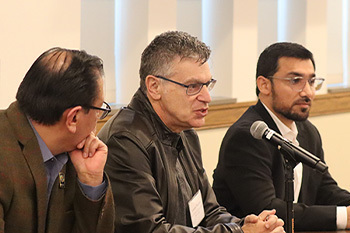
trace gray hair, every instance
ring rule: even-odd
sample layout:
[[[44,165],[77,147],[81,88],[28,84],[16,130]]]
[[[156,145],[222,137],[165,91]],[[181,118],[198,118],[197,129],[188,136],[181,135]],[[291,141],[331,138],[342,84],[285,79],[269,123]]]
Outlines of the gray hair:
[[[140,86],[142,91],[146,92],[145,78],[149,75],[156,75],[169,76],[171,72],[172,63],[175,58],[179,57],[180,59],[189,58],[197,59],[198,62],[205,63],[209,59],[211,51],[209,47],[204,43],[199,40],[195,37],[185,32],[177,31],[169,31],[156,36],[155,38],[145,49],[142,54],[141,59],[141,63],[139,72],[140,76]]]

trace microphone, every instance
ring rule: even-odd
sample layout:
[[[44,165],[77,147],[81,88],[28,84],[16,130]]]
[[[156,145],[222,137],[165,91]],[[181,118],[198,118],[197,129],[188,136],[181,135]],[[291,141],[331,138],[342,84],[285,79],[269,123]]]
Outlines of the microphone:
[[[315,156],[309,152],[302,148],[294,144],[273,130],[269,128],[265,122],[261,121],[255,121],[251,126],[250,131],[251,135],[256,139],[260,139],[264,138],[280,149],[281,148],[288,152],[292,156],[295,161],[300,162],[323,173],[327,171],[328,166],[321,161],[321,159]]]

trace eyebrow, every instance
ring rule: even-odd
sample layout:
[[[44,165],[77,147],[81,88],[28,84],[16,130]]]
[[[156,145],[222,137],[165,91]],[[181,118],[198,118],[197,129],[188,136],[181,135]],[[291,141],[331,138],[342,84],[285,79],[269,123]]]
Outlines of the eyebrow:
[[[198,80],[199,79],[194,78],[190,78],[190,79],[183,83],[192,84],[201,84],[203,83]],[[211,76],[209,80],[207,82],[211,80],[212,78],[213,80],[213,76]],[[206,83],[205,81],[204,83]]]
[[[288,76],[293,75],[293,76],[297,76],[304,77],[304,75],[300,73],[296,72],[291,71],[293,72],[288,73]],[[315,77],[316,76],[314,72],[311,76],[311,77]]]

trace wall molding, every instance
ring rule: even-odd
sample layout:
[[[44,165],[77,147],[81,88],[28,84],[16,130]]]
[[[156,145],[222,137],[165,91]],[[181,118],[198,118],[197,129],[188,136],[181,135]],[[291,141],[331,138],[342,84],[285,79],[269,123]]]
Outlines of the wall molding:
[[[249,106],[254,105],[257,101],[248,101],[250,102],[233,103],[213,104],[209,106],[209,112],[206,121],[205,125],[197,130],[201,130],[217,128],[227,127],[231,125],[238,120],[241,115],[246,111]],[[318,116],[334,114],[350,112],[350,92],[341,92],[337,93],[332,93],[317,95],[314,101],[311,109],[310,116]],[[98,121],[97,130],[99,130],[103,125],[112,115],[110,115],[102,120]]]

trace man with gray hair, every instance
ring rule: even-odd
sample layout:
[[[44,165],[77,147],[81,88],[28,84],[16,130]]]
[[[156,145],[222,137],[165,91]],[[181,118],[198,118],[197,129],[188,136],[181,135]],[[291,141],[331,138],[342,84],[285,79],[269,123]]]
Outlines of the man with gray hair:
[[[111,180],[117,211],[115,222],[117,233],[182,232],[283,232],[283,221],[277,218],[274,210],[262,212],[259,216],[251,215],[246,217],[244,221],[228,214],[224,208],[218,205],[213,191],[208,181],[202,163],[200,146],[197,134],[192,128],[202,126],[208,113],[208,105],[211,100],[209,92],[215,85],[216,80],[212,78],[207,61],[211,51],[205,44],[187,33],[176,31],[170,31],[157,36],[146,48],[142,54],[140,73],[140,89],[136,92],[128,106],[122,109],[106,123],[98,135],[107,145],[110,150],[105,169]]]

